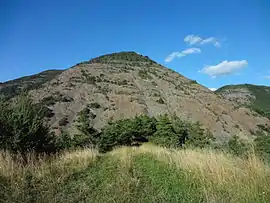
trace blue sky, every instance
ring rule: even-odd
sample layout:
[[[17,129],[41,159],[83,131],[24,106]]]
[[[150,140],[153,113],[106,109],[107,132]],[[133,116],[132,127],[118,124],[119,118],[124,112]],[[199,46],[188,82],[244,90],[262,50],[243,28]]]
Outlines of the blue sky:
[[[135,51],[147,56],[208,87],[215,88],[228,84],[248,83],[270,85],[270,0],[264,0],[182,0],[159,1],[147,0],[138,0],[134,1],[118,0],[65,1],[61,0],[55,1],[49,0],[45,1],[31,0],[0,0],[0,66],[1,70],[0,81],[4,81],[50,69],[62,69],[70,67],[75,64],[106,53],[122,51]]]

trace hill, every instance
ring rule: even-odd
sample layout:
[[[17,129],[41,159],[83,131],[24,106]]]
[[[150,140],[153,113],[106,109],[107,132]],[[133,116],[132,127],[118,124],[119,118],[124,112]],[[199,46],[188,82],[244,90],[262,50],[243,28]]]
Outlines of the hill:
[[[263,116],[270,118],[270,87],[266,86],[262,86],[249,84],[242,84],[240,85],[229,85],[219,88],[216,92],[224,97],[228,100],[233,101],[239,104],[239,106],[244,106],[250,108]]]
[[[28,91],[32,89],[36,89],[40,87],[41,87],[41,85],[49,81],[55,77],[63,72],[62,70],[48,70],[34,75],[28,76],[23,77],[18,79],[12,80],[2,83],[0,83],[0,96],[1,94],[8,98],[11,98],[17,95],[22,90]]]
[[[237,104],[226,100],[195,81],[187,78],[157,63],[146,56],[141,55],[134,52],[120,52],[101,56],[78,64],[64,71],[54,72],[48,77],[42,77],[42,82],[26,82],[34,85],[29,88],[29,92],[35,102],[44,104],[52,112],[47,120],[48,123],[55,132],[60,133],[63,129],[74,133],[78,115],[84,114],[91,121],[94,128],[101,129],[108,121],[124,118],[129,118],[139,114],[146,114],[150,116],[156,116],[162,114],[167,114],[171,116],[177,116],[185,120],[198,121],[211,131],[219,140],[227,140],[229,136],[234,135],[249,136],[258,129],[257,125],[265,126],[269,126],[269,120],[244,107],[236,108]],[[6,84],[17,84],[11,81]],[[21,81],[21,79],[14,81]]]

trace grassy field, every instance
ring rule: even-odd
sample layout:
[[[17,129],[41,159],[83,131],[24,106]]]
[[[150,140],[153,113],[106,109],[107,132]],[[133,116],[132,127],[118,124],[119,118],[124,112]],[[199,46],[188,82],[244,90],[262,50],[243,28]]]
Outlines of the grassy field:
[[[28,164],[26,165],[19,161],[14,162],[9,154],[5,152],[0,153],[0,202],[7,202],[220,202],[270,202],[270,167],[251,154],[247,159],[241,159],[226,153],[209,150],[172,150],[147,144],[137,148],[123,147],[106,154],[99,154],[94,150],[88,149],[66,152],[50,158],[40,157],[34,161],[33,155],[28,155]]]

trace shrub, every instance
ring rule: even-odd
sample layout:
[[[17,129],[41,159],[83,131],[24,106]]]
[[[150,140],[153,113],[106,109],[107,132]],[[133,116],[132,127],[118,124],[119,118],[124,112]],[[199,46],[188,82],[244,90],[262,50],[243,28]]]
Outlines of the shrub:
[[[145,80],[149,79],[151,79],[149,80],[153,79],[151,75],[150,76],[146,70],[139,70],[138,74],[140,78],[141,77],[143,79],[147,79]]]
[[[67,132],[62,132],[61,135],[56,137],[54,144],[57,150],[59,151],[69,149],[67,150],[71,150],[79,148],[92,147],[94,147],[98,144],[94,141],[93,140],[94,134],[95,132],[95,136],[99,137],[99,132],[92,128],[91,129],[90,127],[88,131],[85,131],[85,130],[79,134],[77,134],[73,136],[71,135]],[[91,137],[90,135],[91,133]]]
[[[148,141],[148,137],[150,136],[156,131],[155,126],[156,119],[155,118],[151,118],[147,116],[141,115],[143,116],[137,116],[133,119],[124,119],[109,123],[104,127],[103,132],[100,139],[99,146],[100,150],[103,152],[108,151],[112,149],[117,146],[125,145],[130,146],[134,144],[138,144],[142,142]]]
[[[60,94],[58,95],[51,95],[42,99],[41,103],[44,105],[51,106],[57,103],[58,102],[72,102],[73,100],[74,99],[68,96],[64,96]]]
[[[81,70],[82,76],[87,83],[90,84],[96,84],[97,78],[99,77],[95,78],[97,77],[90,75],[92,74],[85,71],[86,70]],[[101,80],[102,79],[98,80],[101,81]]]
[[[25,95],[22,95],[17,98],[11,103],[4,102],[0,102],[0,148],[6,150],[13,152],[19,152],[23,154],[29,151],[42,152],[50,152],[54,151],[53,140],[53,136],[49,132],[49,128],[43,125],[42,109],[38,108],[38,106],[33,104],[31,100]]]
[[[254,140],[255,144],[255,150],[258,155],[264,159],[268,161],[270,161],[270,136],[269,134],[265,134],[261,133],[259,134],[258,134],[256,139]]]
[[[185,126],[186,126],[185,129],[187,129],[187,133],[188,133],[186,140],[186,146],[193,147],[204,148],[211,145],[215,139],[215,138],[211,132],[207,129],[204,129],[200,123],[198,122],[194,122],[196,123],[186,123]]]
[[[128,82],[125,78],[124,80],[118,81],[118,85],[123,85],[123,86],[128,84]]]
[[[156,101],[161,104],[165,104],[164,100],[161,98],[160,98]]]
[[[78,113],[77,123],[76,127],[80,132],[81,133],[74,136],[75,137],[69,138],[72,140],[70,142],[72,143],[70,147],[74,148],[79,147],[86,147],[86,146],[90,147],[94,147],[98,145],[99,141],[100,133],[94,128],[92,123],[91,122],[91,121],[95,116],[91,111],[90,109],[86,107],[82,111]]]
[[[50,106],[55,104],[58,100],[54,97],[53,96],[49,96],[42,99],[42,104]]]
[[[191,123],[185,122],[178,118],[171,119],[168,115],[159,116],[157,119],[145,115],[141,115],[131,119],[126,119],[110,122],[104,128],[100,137],[99,142],[99,148],[103,153],[110,150],[117,146],[125,145],[129,146],[134,145],[139,145],[143,142],[147,142],[149,141],[155,144],[167,147],[183,147],[190,146],[203,148],[211,144],[214,139],[211,133],[203,129],[199,123]]]
[[[155,144],[167,147],[179,147],[180,145],[181,134],[178,134],[175,130],[173,126],[173,123],[170,118],[166,115],[162,116],[161,116],[157,119],[156,128],[157,129],[156,131],[150,139],[151,142]]]
[[[98,103],[96,102],[92,102],[94,103],[90,103],[89,106],[91,108],[97,108],[95,109],[101,108],[101,105]]]
[[[199,83],[195,80],[190,80],[190,84],[197,84]]]
[[[58,121],[59,126],[66,126],[69,122],[68,121],[68,117],[67,116],[63,116],[59,121],[59,123]]]
[[[246,155],[249,150],[249,148],[248,144],[242,141],[238,136],[234,135],[235,136],[232,136],[228,142],[228,148],[229,152],[235,155],[240,156]]]

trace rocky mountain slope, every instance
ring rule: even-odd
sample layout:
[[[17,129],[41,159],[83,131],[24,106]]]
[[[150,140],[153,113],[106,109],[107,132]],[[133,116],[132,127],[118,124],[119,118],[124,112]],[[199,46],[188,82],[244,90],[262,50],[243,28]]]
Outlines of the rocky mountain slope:
[[[49,81],[53,78],[62,73],[64,71],[60,70],[48,70],[38,74],[27,76],[18,79],[7,81],[9,82],[0,83],[0,96],[1,94],[4,95],[6,97],[10,98],[15,96],[22,90],[29,91],[27,90],[35,89],[39,88],[41,85]]]
[[[214,135],[221,140],[226,140],[229,136],[237,134],[241,136],[249,136],[258,129],[257,125],[269,125],[269,120],[250,110],[244,107],[238,108],[236,104],[223,98],[195,81],[187,78],[165,67],[158,64],[149,58],[133,52],[120,52],[106,55],[78,64],[62,72],[60,72],[36,89],[31,90],[30,94],[33,98],[35,102],[44,104],[50,109],[52,113],[48,120],[48,122],[54,131],[59,133],[61,129],[73,130],[79,113],[85,113],[89,116],[95,128],[100,129],[110,120],[133,117],[139,114],[147,114],[151,116],[157,116],[161,114],[175,115],[187,120],[198,121],[211,130]]]
[[[266,86],[262,86],[247,84],[244,84],[240,85],[228,85],[216,90],[216,93],[222,95],[225,99],[236,102],[239,106],[244,106],[250,108],[254,110],[260,114],[269,118],[270,118],[270,87]]]

